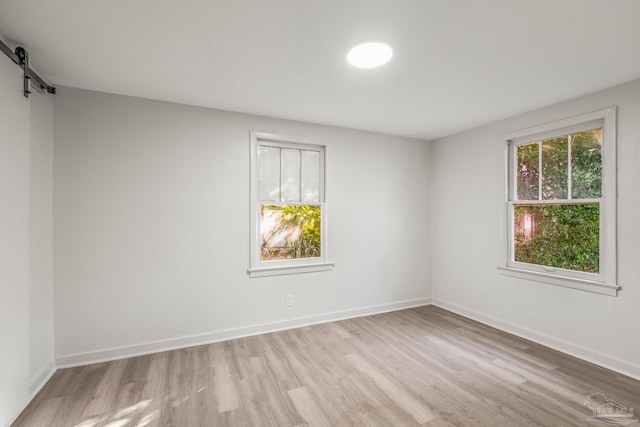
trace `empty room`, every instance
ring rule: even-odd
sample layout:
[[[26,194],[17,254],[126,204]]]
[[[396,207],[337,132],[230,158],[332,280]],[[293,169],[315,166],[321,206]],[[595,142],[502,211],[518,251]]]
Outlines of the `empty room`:
[[[0,1],[0,427],[278,426],[640,426],[640,189],[640,0],[188,0]]]

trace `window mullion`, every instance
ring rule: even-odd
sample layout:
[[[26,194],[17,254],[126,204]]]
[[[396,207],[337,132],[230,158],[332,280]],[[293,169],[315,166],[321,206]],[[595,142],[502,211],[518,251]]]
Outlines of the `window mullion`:
[[[519,169],[518,160],[518,148],[512,145],[509,151],[509,157],[512,167],[509,179],[510,179],[509,198],[511,200],[518,200],[518,167]]]
[[[298,150],[299,152],[299,176],[298,180],[299,192],[299,199],[298,201],[302,202],[302,150]]]
[[[568,137],[568,155],[567,176],[567,198],[572,200],[572,136],[571,133]]]
[[[542,181],[543,172],[542,165],[542,141],[538,141],[539,158],[538,161],[538,200],[542,200],[542,190],[543,192]]]
[[[278,147],[279,153],[279,177],[278,194],[279,192],[278,201],[282,203],[282,149]]]

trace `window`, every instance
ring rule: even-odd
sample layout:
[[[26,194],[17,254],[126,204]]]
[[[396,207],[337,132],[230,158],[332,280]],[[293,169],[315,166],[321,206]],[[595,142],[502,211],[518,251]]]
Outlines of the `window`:
[[[327,261],[327,250],[326,227],[327,209],[325,199],[325,146],[316,141],[279,135],[251,132],[251,252],[249,274],[253,277],[321,271],[331,269],[334,264]]]
[[[499,266],[503,274],[610,295],[617,295],[615,227],[616,192],[615,175],[615,108],[605,110],[544,125],[506,135],[501,144],[501,150],[506,150],[506,198],[505,228],[501,245],[505,247]]]

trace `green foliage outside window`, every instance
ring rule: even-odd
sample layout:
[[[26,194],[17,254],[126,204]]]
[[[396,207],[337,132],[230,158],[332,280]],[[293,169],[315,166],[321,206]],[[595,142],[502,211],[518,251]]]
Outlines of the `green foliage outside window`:
[[[580,205],[516,206],[514,214],[516,227],[515,238],[515,260],[521,262],[592,273],[599,273],[599,205],[595,204]],[[528,236],[524,225],[528,222],[533,229]],[[531,219],[526,221],[528,215]]]
[[[320,257],[321,232],[321,208],[318,206],[296,206],[290,205],[283,207],[282,214],[283,223],[289,226],[296,227],[300,227],[301,231],[298,241],[292,242],[289,246],[289,250],[291,258]]]
[[[519,204],[514,206],[514,257],[516,261],[558,268],[594,273],[599,272],[599,242],[600,212],[599,203],[585,203],[571,204]],[[602,192],[601,129],[570,135],[571,146],[568,135],[517,147],[517,195],[519,201],[564,200],[569,198],[569,179],[572,200],[601,198]]]
[[[321,257],[321,207],[309,205],[288,205],[284,206],[268,205],[262,205],[262,217],[269,216],[274,224],[268,229],[263,229],[261,251],[263,260],[288,259]]]

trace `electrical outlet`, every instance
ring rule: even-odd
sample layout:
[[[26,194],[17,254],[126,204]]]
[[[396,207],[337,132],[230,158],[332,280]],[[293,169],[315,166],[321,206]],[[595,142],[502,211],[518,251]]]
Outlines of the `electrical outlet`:
[[[287,296],[286,294],[286,306],[289,307],[294,305],[294,298],[292,294],[288,294]]]

